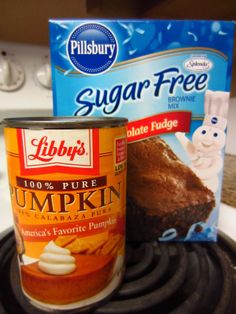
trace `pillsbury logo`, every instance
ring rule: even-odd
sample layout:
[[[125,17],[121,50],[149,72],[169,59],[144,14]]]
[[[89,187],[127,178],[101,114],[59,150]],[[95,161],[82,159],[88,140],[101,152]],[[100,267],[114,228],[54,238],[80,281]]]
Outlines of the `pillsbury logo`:
[[[211,122],[213,124],[217,124],[218,120],[217,117],[212,117]]]
[[[118,45],[115,37],[111,30],[105,26],[101,24],[93,23],[88,23],[79,26],[73,30],[69,37],[67,44],[67,54],[70,61],[74,68],[86,75],[97,75],[106,72],[115,62],[117,57],[118,51]]]

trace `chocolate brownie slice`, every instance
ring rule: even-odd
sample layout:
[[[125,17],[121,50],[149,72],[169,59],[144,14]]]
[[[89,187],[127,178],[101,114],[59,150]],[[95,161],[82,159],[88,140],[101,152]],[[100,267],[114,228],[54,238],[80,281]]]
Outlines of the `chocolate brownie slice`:
[[[184,164],[159,136],[134,143],[128,145],[128,176],[127,225],[127,236],[130,241],[147,241],[154,240],[163,235],[163,232],[171,228],[176,229],[178,237],[185,237],[191,225],[200,221],[206,221],[215,204],[214,194],[208,189],[189,167]]]

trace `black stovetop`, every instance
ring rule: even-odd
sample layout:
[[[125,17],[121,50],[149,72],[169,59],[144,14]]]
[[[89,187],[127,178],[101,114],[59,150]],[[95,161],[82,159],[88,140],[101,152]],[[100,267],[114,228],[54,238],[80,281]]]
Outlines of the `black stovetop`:
[[[117,314],[122,313],[171,314],[236,314],[236,243],[221,232],[218,243],[155,243],[127,244],[126,265],[126,272],[124,282],[120,289],[109,302],[96,310],[94,314]],[[34,308],[24,297],[19,286],[19,279],[16,269],[15,240],[12,230],[0,235],[0,314],[41,314],[46,312]]]

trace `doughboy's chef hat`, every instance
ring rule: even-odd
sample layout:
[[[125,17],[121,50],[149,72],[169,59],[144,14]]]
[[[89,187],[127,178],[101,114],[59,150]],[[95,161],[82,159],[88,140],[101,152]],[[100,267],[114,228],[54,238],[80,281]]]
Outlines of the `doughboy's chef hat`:
[[[218,128],[224,131],[226,127],[227,123],[227,115],[229,103],[229,94],[228,92],[216,91],[207,90],[205,94],[204,104],[205,116],[203,123],[203,125],[210,126],[217,128]]]

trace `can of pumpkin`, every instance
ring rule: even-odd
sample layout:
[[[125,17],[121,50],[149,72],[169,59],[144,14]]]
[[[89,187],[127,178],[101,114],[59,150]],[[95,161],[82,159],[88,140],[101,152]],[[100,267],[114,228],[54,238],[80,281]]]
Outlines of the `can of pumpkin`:
[[[125,229],[126,194],[126,153],[127,149],[126,132],[127,119],[122,118],[45,117],[41,118],[13,118],[4,120],[4,132],[7,156],[9,182],[14,221],[22,291],[33,305],[39,308],[53,311],[94,309],[110,296],[121,283],[124,271]]]

